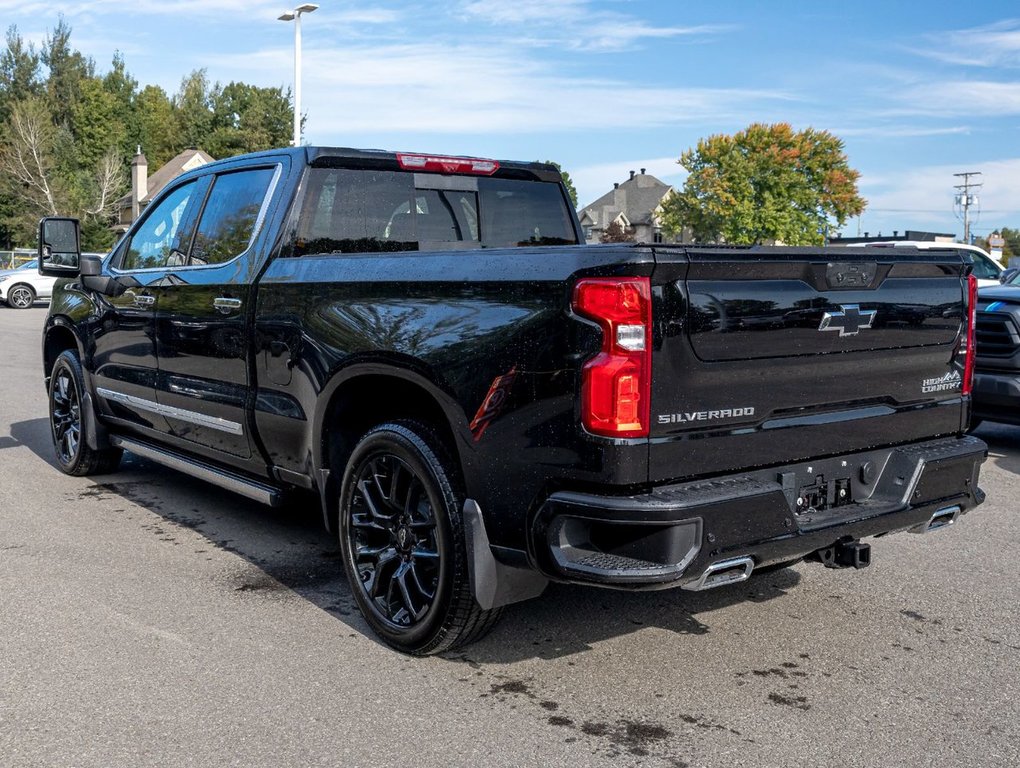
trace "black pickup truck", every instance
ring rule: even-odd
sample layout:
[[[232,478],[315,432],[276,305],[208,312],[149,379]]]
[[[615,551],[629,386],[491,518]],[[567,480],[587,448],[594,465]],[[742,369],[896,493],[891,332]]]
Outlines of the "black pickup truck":
[[[40,225],[41,270],[61,276],[43,333],[44,366],[57,462],[70,475],[110,472],[125,450],[272,505],[302,490],[318,493],[324,524],[337,535],[350,588],[368,622],[384,641],[410,654],[434,653],[477,638],[495,622],[503,605],[539,595],[550,580],[628,589],[711,589],[808,557],[835,568],[869,564],[868,536],[943,528],[983,500],[977,477],[987,446],[968,435],[976,285],[966,255],[953,251],[581,244],[580,229],[556,169],[539,164],[342,149],[299,148],[240,157],[190,171],[167,186],[105,259],[80,255],[77,221],[47,218]]]

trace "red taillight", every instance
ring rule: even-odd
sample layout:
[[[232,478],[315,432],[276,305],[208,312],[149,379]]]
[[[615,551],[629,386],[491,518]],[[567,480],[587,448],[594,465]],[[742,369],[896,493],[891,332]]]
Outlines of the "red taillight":
[[[574,311],[597,322],[603,330],[603,350],[585,365],[582,372],[581,413],[584,426],[594,434],[617,437],[644,437],[648,435],[651,361],[651,308],[650,283],[647,277],[591,278],[579,281],[574,290],[573,305]]]
[[[454,174],[491,175],[499,169],[500,165],[498,161],[485,159],[398,153],[396,157],[401,169]]]
[[[976,321],[978,290],[977,278],[972,274],[967,277],[967,319],[966,342],[964,364],[964,373],[962,385],[962,394],[967,395],[971,394],[973,385],[976,350]]]

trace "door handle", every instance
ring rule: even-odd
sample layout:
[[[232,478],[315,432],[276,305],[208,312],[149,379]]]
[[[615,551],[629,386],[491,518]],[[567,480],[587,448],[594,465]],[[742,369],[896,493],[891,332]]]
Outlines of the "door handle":
[[[215,309],[224,314],[228,314],[241,308],[242,304],[241,299],[226,297],[219,297],[213,300],[213,305]]]
[[[156,297],[148,294],[140,294],[134,296],[133,302],[136,307],[143,308],[151,307],[156,303]]]

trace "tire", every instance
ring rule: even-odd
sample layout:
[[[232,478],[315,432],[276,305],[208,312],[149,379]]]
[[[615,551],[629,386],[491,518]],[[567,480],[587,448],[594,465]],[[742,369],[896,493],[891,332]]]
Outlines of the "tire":
[[[24,284],[18,284],[13,286],[8,290],[7,297],[7,302],[9,306],[15,309],[27,309],[33,306],[36,299],[36,294],[34,290],[30,285]]]
[[[344,569],[356,602],[369,625],[385,643],[404,653],[419,656],[440,653],[481,638],[497,621],[503,609],[482,610],[476,602],[469,583],[465,538],[461,512],[463,500],[459,479],[438,437],[425,426],[411,421],[379,425],[365,434],[353,451],[344,472],[340,493],[339,539]]]
[[[84,390],[84,378],[81,365],[76,353],[68,350],[59,355],[52,369],[49,390],[49,411],[51,431],[58,466],[66,475],[79,476],[110,473],[116,470],[122,457],[122,450],[114,448],[100,450],[92,449],[82,437],[82,397]]]

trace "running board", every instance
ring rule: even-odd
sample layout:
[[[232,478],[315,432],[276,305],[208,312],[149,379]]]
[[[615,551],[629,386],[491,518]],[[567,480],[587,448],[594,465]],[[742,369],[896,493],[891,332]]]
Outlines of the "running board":
[[[283,494],[280,489],[210,465],[205,463],[149,444],[118,436],[110,436],[110,442],[114,446],[128,451],[136,455],[150,460],[272,507],[280,506],[283,501]]]

